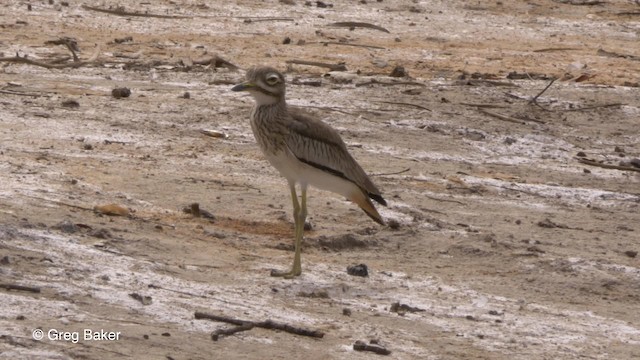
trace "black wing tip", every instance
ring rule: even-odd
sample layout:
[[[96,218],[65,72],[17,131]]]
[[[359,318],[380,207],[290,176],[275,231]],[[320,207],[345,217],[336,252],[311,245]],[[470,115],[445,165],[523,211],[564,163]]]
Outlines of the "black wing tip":
[[[369,197],[380,204],[384,206],[387,206],[387,204],[386,200],[381,196],[382,195],[369,193]]]

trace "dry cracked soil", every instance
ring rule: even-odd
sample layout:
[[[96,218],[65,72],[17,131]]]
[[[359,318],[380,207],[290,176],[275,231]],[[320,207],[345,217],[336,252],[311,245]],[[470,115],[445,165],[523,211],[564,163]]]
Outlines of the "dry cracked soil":
[[[640,87],[640,6],[637,1],[530,0],[526,1],[301,1],[58,1],[1,1],[0,7],[0,359],[368,359],[374,357],[403,359],[640,359]],[[354,205],[336,195],[312,189],[309,194],[310,229],[305,234],[302,276],[290,280],[270,277],[270,270],[291,266],[293,229],[289,193],[284,179],[265,161],[255,143],[248,120],[252,99],[229,90],[256,64],[272,65],[286,73],[289,104],[318,116],[340,132],[350,151],[381,189],[390,206],[379,209],[389,225],[379,227]],[[257,327],[212,339],[212,334],[238,326],[213,319],[195,318],[199,312],[241,322],[287,325],[276,329]],[[346,267],[366,263],[368,277],[350,276]],[[130,96],[113,96],[116,88],[129,88]],[[360,350],[363,343],[388,355]],[[304,61],[334,65],[330,67],[304,65]],[[201,216],[187,210],[197,202]]]

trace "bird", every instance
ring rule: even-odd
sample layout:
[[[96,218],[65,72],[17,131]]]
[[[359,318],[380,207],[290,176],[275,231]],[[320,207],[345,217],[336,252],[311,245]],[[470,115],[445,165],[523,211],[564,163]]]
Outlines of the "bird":
[[[310,186],[340,194],[356,204],[372,219],[379,224],[384,226],[385,222],[371,200],[384,206],[388,206],[380,191],[349,152],[344,142],[337,131],[329,125],[309,114],[300,110],[288,107],[285,98],[286,87],[284,75],[274,68],[267,66],[255,66],[246,71],[246,81],[233,86],[231,90],[237,92],[246,90],[255,100],[250,116],[251,127],[256,141],[267,160],[287,180],[291,194],[295,227],[294,261],[290,271],[271,270],[271,276],[291,278],[301,275],[301,247],[307,213],[307,190]],[[300,202],[296,190],[297,184],[300,188]]]

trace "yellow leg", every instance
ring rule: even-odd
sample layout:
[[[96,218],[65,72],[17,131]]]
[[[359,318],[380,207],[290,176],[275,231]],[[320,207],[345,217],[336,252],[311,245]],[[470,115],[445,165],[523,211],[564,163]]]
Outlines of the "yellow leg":
[[[295,251],[293,265],[291,271],[283,272],[272,270],[271,276],[279,276],[287,278],[292,278],[300,275],[302,271],[301,266],[301,247],[305,223],[307,214],[306,201],[306,196],[307,186],[303,184],[301,187],[301,205],[299,204],[295,187],[295,183],[290,183],[290,188],[293,206],[293,211],[295,226],[295,243],[294,247]]]

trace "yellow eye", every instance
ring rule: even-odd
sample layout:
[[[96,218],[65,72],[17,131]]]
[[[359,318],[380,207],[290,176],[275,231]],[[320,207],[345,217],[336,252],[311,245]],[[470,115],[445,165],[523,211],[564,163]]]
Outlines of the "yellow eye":
[[[268,85],[272,86],[278,83],[280,80],[277,74],[270,74],[266,77],[266,81]]]

